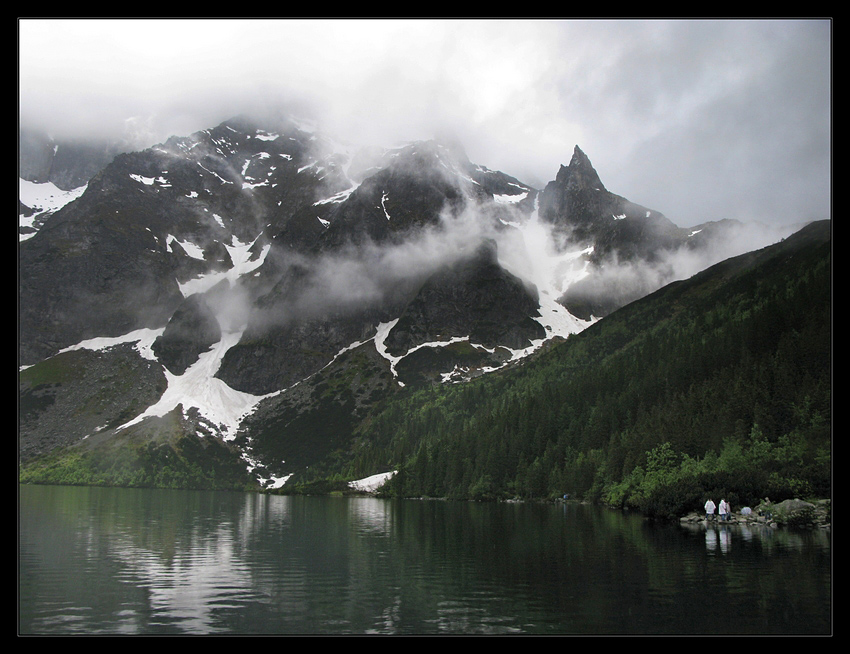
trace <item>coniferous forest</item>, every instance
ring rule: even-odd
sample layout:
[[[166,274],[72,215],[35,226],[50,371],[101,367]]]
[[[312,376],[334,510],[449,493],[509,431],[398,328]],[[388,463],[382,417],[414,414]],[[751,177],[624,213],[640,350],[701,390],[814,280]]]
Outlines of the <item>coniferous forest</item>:
[[[383,492],[393,496],[468,499],[543,499],[569,496],[637,510],[651,516],[669,517],[700,508],[707,497],[724,496],[735,506],[754,504],[767,495],[774,501],[796,497],[829,496],[831,479],[831,227],[829,222],[814,223],[777,245],[725,261],[685,281],[677,282],[625,307],[519,367],[462,384],[413,390],[397,395],[356,428],[354,445],[314,472],[313,479],[358,478],[381,468],[398,471]]]

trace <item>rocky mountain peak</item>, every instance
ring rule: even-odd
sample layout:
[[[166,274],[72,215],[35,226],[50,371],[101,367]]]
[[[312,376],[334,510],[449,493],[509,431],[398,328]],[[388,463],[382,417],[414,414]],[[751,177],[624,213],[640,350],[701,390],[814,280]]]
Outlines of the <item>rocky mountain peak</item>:
[[[587,190],[602,191],[606,190],[588,156],[576,144],[569,166],[561,166],[554,182],[567,190]]]

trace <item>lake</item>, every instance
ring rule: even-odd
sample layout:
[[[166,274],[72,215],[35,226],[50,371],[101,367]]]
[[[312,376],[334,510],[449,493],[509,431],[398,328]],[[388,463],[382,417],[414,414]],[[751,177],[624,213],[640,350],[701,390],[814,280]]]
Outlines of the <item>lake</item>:
[[[219,634],[224,635],[456,634],[635,635],[692,634],[831,634],[831,532],[759,528],[657,524],[633,515],[582,504],[484,503],[329,497],[291,497],[244,493],[21,485],[19,489],[19,633],[51,635]]]

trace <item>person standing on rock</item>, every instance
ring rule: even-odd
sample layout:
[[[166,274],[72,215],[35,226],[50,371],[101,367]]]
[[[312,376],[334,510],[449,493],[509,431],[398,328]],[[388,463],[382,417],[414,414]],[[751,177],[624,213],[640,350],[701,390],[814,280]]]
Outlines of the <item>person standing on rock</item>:
[[[721,499],[719,506],[719,511],[720,521],[725,521],[728,519],[728,515],[729,507],[725,500],[726,499]]]
[[[772,519],[772,504],[769,498],[765,497],[759,508],[760,509],[759,514],[765,517],[768,522]]]
[[[714,520],[713,518],[716,507],[714,502],[709,498],[705,504],[706,521]]]

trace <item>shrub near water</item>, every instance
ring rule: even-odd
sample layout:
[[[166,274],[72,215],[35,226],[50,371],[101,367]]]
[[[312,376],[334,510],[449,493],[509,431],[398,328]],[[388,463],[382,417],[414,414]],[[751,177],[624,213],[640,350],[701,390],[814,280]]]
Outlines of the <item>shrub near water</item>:
[[[728,441],[719,455],[710,454],[699,460],[683,455],[678,457],[667,442],[647,453],[647,470],[637,467],[623,481],[606,486],[603,498],[611,506],[633,508],[651,516],[660,517],[676,517],[701,507],[707,498],[725,497],[733,506],[756,505],[761,497],[769,496],[778,500],[814,494],[828,494],[828,488],[815,488],[811,482],[799,478],[803,474],[811,474],[813,466],[804,464],[798,450],[807,448],[804,442],[793,443],[791,436],[782,437],[775,444],[764,440],[756,427],[749,445],[744,446],[734,441]],[[814,471],[813,478],[828,478],[828,455],[824,452],[820,458],[823,470]],[[800,516],[797,521],[805,521],[805,516]]]

